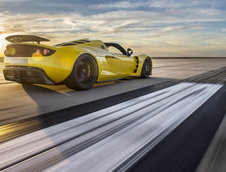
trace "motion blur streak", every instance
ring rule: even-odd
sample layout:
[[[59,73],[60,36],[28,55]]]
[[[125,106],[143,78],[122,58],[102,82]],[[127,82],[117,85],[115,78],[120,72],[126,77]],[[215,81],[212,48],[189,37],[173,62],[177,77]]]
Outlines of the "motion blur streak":
[[[41,171],[45,170],[50,171],[78,171],[108,171],[118,169],[119,165],[121,170],[126,170],[148,151],[150,150],[186,119],[218,90],[223,86],[219,84],[208,84],[182,83],[174,86],[139,97],[81,117],[44,129],[28,134],[6,142],[0,145],[0,168],[5,171]]]
[[[226,114],[214,137],[209,147],[201,161],[196,171],[197,172],[221,172],[226,171],[226,164],[225,162],[226,154]]]
[[[32,123],[26,122],[16,122],[11,124],[11,123],[4,125],[0,125],[0,143],[5,140],[8,140],[18,136],[20,136],[20,132],[23,131],[25,132],[26,129],[29,129],[31,131],[34,126],[39,127],[41,127],[40,123],[41,122],[37,120],[33,120]]]

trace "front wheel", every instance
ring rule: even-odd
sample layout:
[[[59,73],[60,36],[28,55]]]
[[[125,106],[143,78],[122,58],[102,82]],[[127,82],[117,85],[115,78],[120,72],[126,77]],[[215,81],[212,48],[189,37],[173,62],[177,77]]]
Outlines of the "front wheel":
[[[149,78],[149,77],[151,73],[151,69],[152,67],[150,58],[146,58],[143,64],[142,70],[141,73],[141,78]]]
[[[93,85],[96,81],[98,74],[98,69],[97,64],[95,60],[92,56],[88,54],[84,54],[79,57],[75,63],[71,74],[67,80],[66,78],[65,85],[68,87],[72,89],[79,90],[86,90],[92,87]]]

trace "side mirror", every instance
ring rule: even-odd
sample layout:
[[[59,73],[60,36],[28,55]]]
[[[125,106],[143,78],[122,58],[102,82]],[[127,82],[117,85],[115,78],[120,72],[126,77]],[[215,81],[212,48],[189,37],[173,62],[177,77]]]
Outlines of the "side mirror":
[[[132,49],[128,48],[127,51],[127,56],[131,56],[133,53]]]

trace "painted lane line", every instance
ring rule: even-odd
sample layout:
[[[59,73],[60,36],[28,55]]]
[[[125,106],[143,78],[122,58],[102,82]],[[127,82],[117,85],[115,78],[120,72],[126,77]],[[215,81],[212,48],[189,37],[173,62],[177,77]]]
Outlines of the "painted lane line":
[[[142,148],[150,143],[152,148],[157,144],[167,135],[179,125],[186,119],[207,100],[218,90],[222,87],[220,85],[198,84],[200,87],[200,91],[194,91],[193,94],[178,102],[152,118],[128,130],[126,128],[116,133],[80,152],[53,166],[45,171],[72,171],[76,168],[76,171],[111,171],[115,169],[119,166],[129,158],[137,154]]]
[[[150,99],[153,103],[163,99],[166,97],[176,93],[177,92],[191,87],[196,84],[186,83],[184,84],[179,84],[175,86],[146,95],[105,109],[85,116],[77,119],[73,120],[45,129],[41,131],[32,133],[12,140],[7,142],[0,145],[0,166],[1,168],[8,165],[8,164],[16,162],[24,158],[37,153],[48,148],[66,140],[80,134],[93,129],[101,124],[100,122],[105,123],[113,120],[118,118],[123,115],[123,110],[125,114],[127,112],[129,107],[132,113],[138,106],[141,108],[146,106],[146,104],[143,104],[142,100],[148,100]],[[123,109],[122,111],[116,110],[117,109]],[[103,118],[97,118],[101,116]],[[82,122],[85,125],[81,125]],[[108,116],[105,114],[110,114]],[[109,112],[113,112],[112,114]]]
[[[164,99],[159,103],[149,104],[145,102],[145,107],[144,107],[140,109],[138,104],[134,107],[140,110],[135,110],[131,107],[132,111],[122,118],[118,118],[118,120],[112,122],[97,129],[81,136],[73,140],[67,142],[41,154],[40,156],[36,156],[33,158],[31,158],[24,163],[15,166],[16,169],[20,168],[20,172],[26,170],[22,168],[26,167],[33,168],[32,167],[35,161],[36,165],[36,170],[39,168],[44,168],[44,164],[49,160],[52,161],[53,158],[54,163],[55,162],[60,161],[56,158],[62,159],[59,153],[59,149],[63,152],[75,152],[73,153],[80,151],[81,147],[85,148],[84,147],[84,145],[89,146],[89,142],[92,143],[95,141],[99,141],[98,138],[102,135],[106,137],[109,136],[105,133],[110,133],[110,135],[113,129],[116,133],[116,130],[120,130],[123,128],[127,127],[126,123],[130,123],[138,120],[143,117],[146,120],[158,114],[171,106],[178,101],[178,98],[182,98],[188,96],[189,96],[190,92],[194,92],[205,88],[204,86],[200,88],[200,86],[194,86],[182,91],[170,97]],[[149,116],[145,115],[149,113],[152,112]],[[147,100],[147,102],[152,102],[152,100]],[[123,109],[122,111],[118,112],[119,113],[123,113]],[[53,165],[53,162],[49,163]],[[32,171],[32,169],[31,170],[28,171]]]
[[[70,129],[72,127],[78,126],[87,122],[92,121],[98,118],[102,117],[126,107],[134,105],[146,99],[152,98],[159,95],[164,94],[162,93],[172,94],[174,93],[176,89],[181,90],[186,88],[186,87],[194,85],[195,84],[188,83],[190,84],[181,84],[164,89],[147,95],[124,102],[96,112],[77,118],[73,120],[67,121],[63,123],[37,131],[15,139],[12,140],[14,141],[8,141],[7,144],[0,144],[0,153],[11,149],[15,147],[19,147],[19,146],[27,143],[28,142],[37,141],[35,140],[41,139],[41,138],[46,136],[45,132],[49,134],[47,135],[52,135],[59,132],[62,132],[62,128],[66,130]]]
[[[179,91],[179,93],[175,94],[175,95],[171,93],[171,94],[172,99],[171,101],[166,98],[164,99],[164,95],[163,98],[163,99],[159,99],[162,95],[158,93],[154,95],[159,95],[157,100],[157,101],[153,101],[152,103],[156,103],[158,104],[158,101],[163,101],[163,100],[167,101],[162,104],[159,105],[160,107],[157,108],[160,108],[161,106],[165,107],[162,105],[165,104],[168,102],[173,102],[172,100],[173,100],[177,97],[183,96],[186,95],[186,92],[190,93],[189,92],[189,88],[191,93],[192,89],[194,91],[198,89],[203,89],[206,87],[205,85],[199,86],[198,87],[194,84],[182,84],[182,85],[186,85],[186,88],[185,86],[181,87],[181,85],[181,83],[179,87],[174,87],[174,93]],[[110,118],[107,120],[111,122],[114,121],[115,119],[119,119],[118,120],[123,117],[125,117],[121,115],[121,113],[125,115],[126,110],[130,109],[130,112],[137,111],[135,110],[146,106],[149,104],[150,100],[154,100],[155,99],[150,99],[149,101],[148,99],[145,101],[141,103],[145,105],[143,106],[139,105],[141,104],[135,105],[131,106],[133,107],[128,107],[128,109],[122,108],[120,109],[124,109],[122,111],[118,111],[118,110],[114,113],[110,115],[112,115],[111,118]],[[30,146],[30,150],[34,149],[33,145],[26,146],[28,145],[25,145],[24,150],[21,150],[18,152],[12,151],[12,153],[18,153],[18,155],[20,155],[19,159],[20,157],[21,159],[21,151],[26,151],[28,147]],[[70,136],[70,134],[74,134],[73,133],[71,130],[70,132],[66,131],[66,133],[64,132],[63,134],[68,136],[67,132],[68,132]],[[99,122],[103,122],[102,118],[101,120],[97,121],[96,126],[100,125],[101,123]],[[179,89],[177,88],[182,88],[187,90],[182,91]],[[8,151],[7,153],[9,153],[9,154],[6,155],[9,156],[10,154]],[[144,96],[142,97],[146,97],[148,96]],[[117,116],[114,118],[112,117]],[[167,93],[166,90],[165,93]],[[105,119],[104,122],[106,122]],[[90,124],[91,123],[87,124],[90,125]],[[52,142],[52,137],[51,140]],[[167,97],[166,95],[165,97]],[[139,97],[138,99],[140,99]],[[126,115],[128,115],[127,113]],[[88,114],[87,116],[89,116]],[[123,112],[124,111],[124,114]],[[104,116],[105,118],[105,115]],[[93,124],[93,121],[92,122]],[[85,128],[86,130],[86,127]]]

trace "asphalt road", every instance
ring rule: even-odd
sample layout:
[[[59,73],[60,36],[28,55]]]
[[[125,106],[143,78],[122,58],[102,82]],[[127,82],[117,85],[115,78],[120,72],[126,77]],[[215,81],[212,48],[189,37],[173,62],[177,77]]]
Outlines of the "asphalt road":
[[[219,127],[207,150],[200,163],[196,171],[197,172],[215,172],[226,171],[226,166],[225,162],[226,158],[226,120],[226,113],[224,117],[224,118]]]
[[[155,59],[153,61],[154,66],[152,78],[148,79],[141,79],[123,80],[119,80],[111,82],[96,84],[95,87],[87,91],[80,92],[69,89],[64,86],[49,86],[41,85],[27,86],[23,86],[19,84],[13,82],[5,81],[2,74],[2,63],[0,63],[0,103],[0,125],[34,116],[38,116],[44,113],[50,112],[64,108],[73,106],[93,101],[104,98],[134,90],[148,86],[157,84],[159,85],[164,82],[168,81],[185,79],[193,76],[213,70],[223,67],[226,63],[226,59],[190,59],[192,60],[184,59],[167,59],[163,60]]]
[[[82,92],[70,90],[64,86],[47,86],[41,85],[25,86],[12,82],[6,82],[0,75],[0,120],[1,124],[0,129],[0,170],[11,171],[75,171],[114,171],[194,171],[197,167],[226,112],[225,104],[226,100],[226,59],[155,59],[152,78],[146,79],[131,79],[114,81],[106,83],[96,84],[94,88]],[[203,169],[207,165],[200,165]]]

